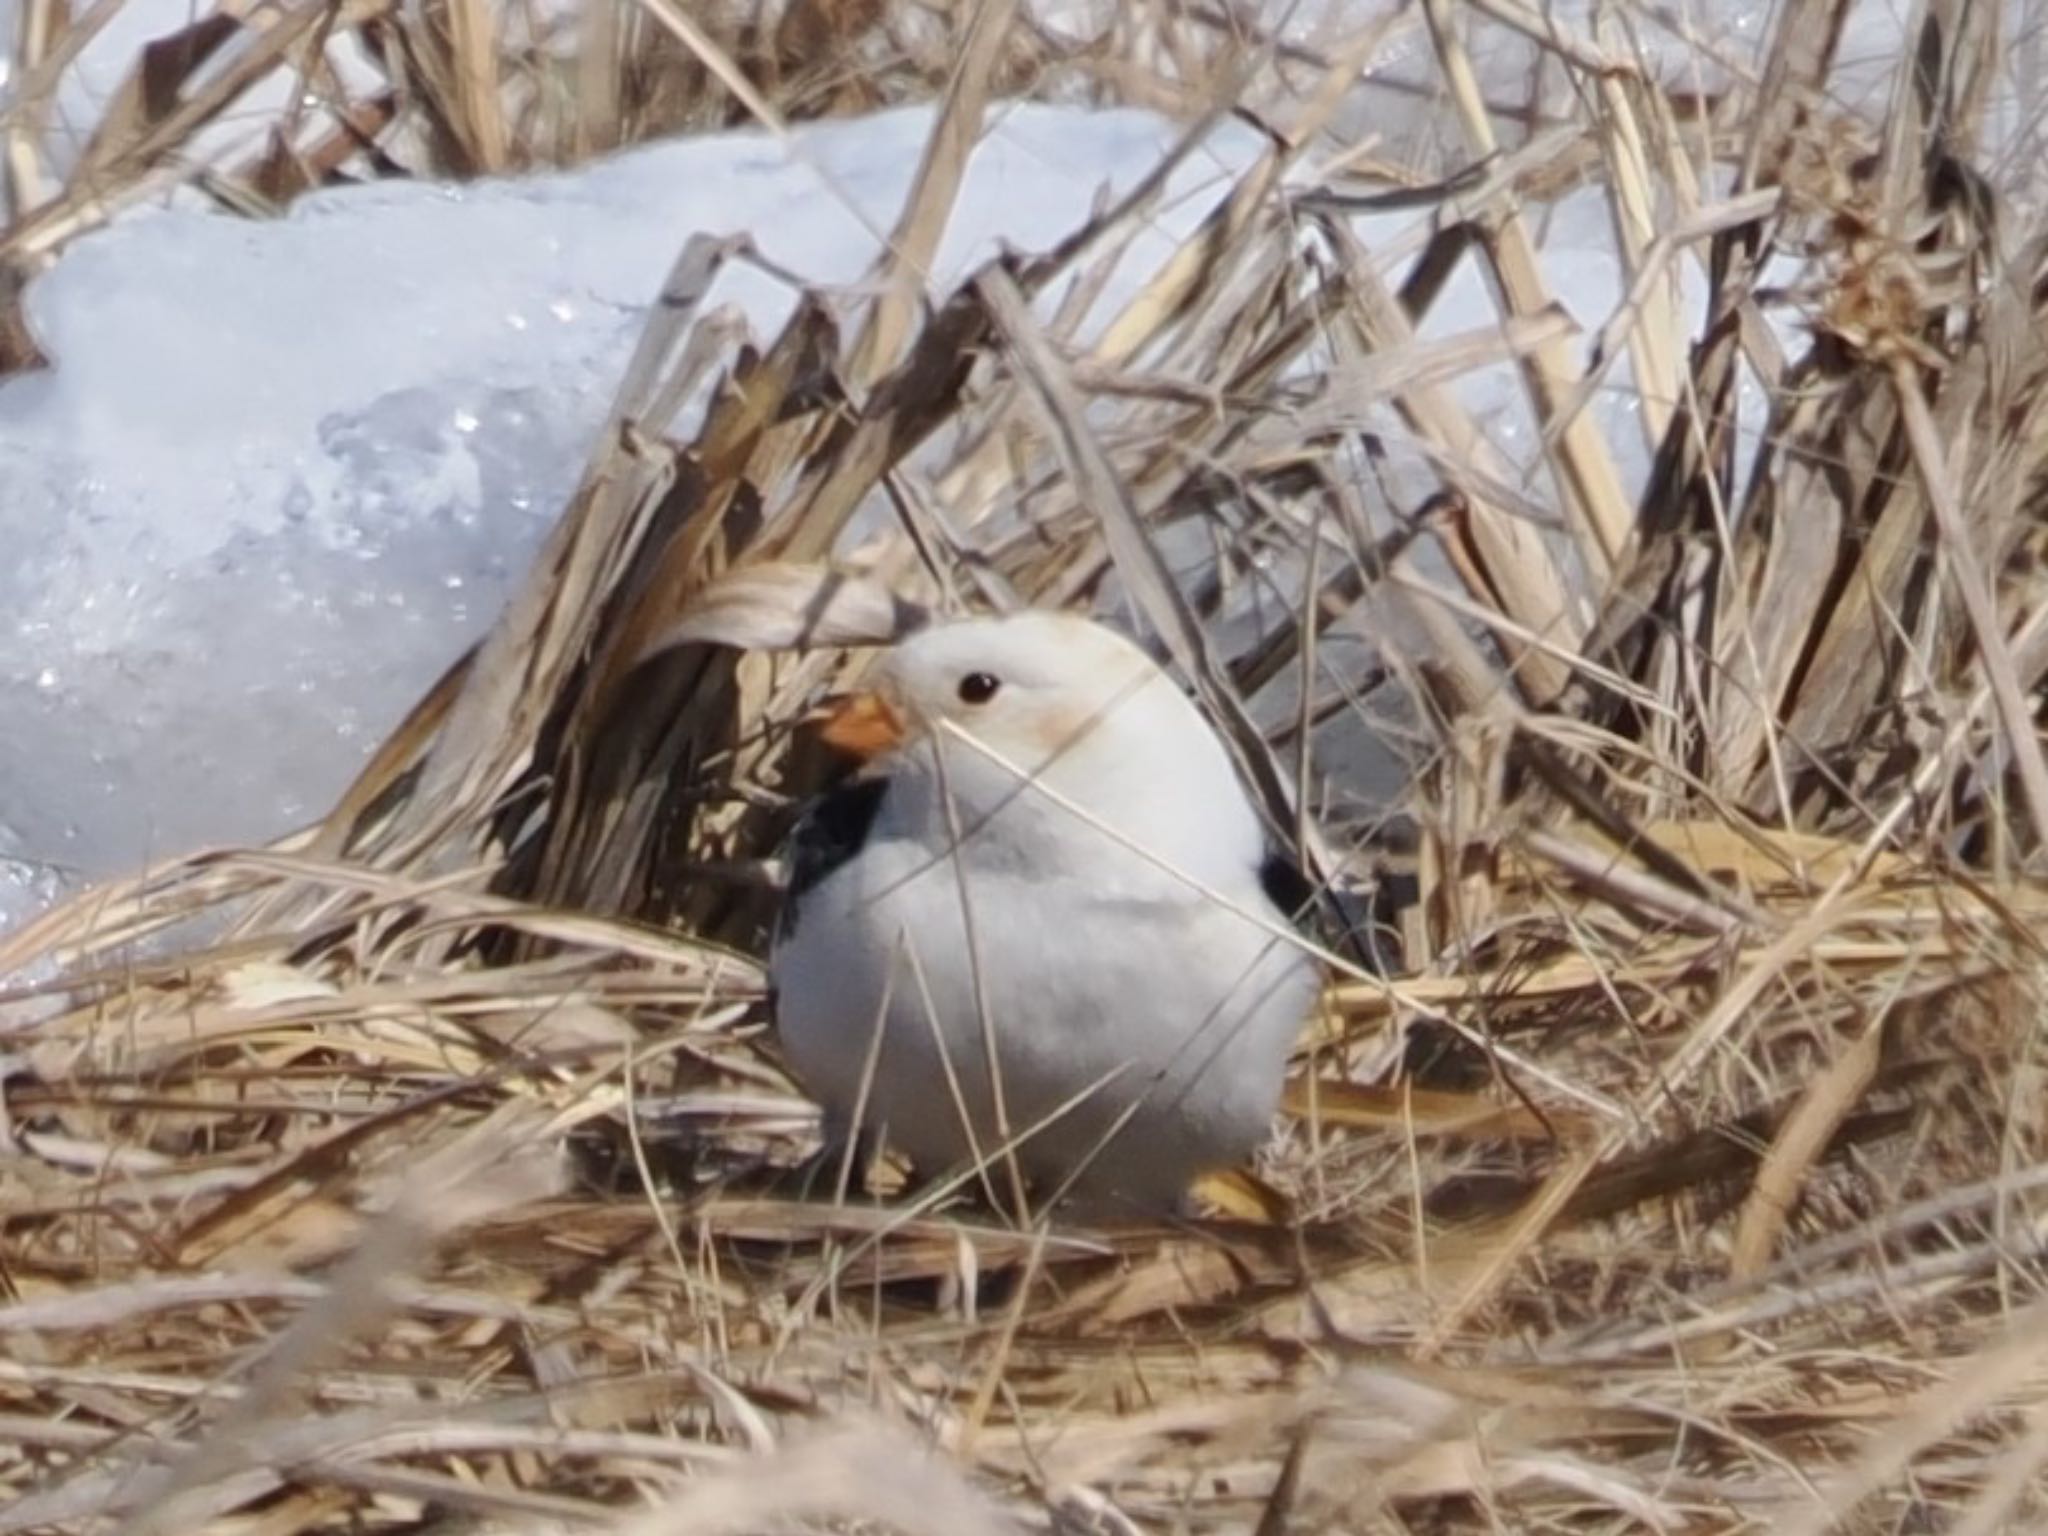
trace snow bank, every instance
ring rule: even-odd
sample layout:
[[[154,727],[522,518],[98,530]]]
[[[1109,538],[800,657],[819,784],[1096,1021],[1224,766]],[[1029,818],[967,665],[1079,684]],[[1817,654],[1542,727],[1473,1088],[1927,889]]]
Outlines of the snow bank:
[[[768,258],[814,282],[860,278],[906,193],[931,121],[923,108],[802,130],[797,153],[749,132],[632,151],[579,172],[455,188],[397,183],[309,197],[274,224],[178,211],[138,215],[78,244],[30,291],[30,318],[56,367],[0,387],[0,850],[21,860],[0,896],[0,925],[46,898],[53,878],[102,875],[197,845],[268,838],[321,811],[401,710],[488,624],[571,488],[664,272],[691,233],[750,231]],[[1083,222],[1102,186],[1125,187],[1156,165],[1177,132],[1155,116],[1004,108],[975,157],[935,274],[943,287],[1005,243],[1040,249]],[[1139,274],[1192,226],[1259,144],[1234,127],[1183,166],[1166,208],[1123,270]],[[733,270],[715,293],[766,335],[787,312],[792,295],[758,271]]]
[[[30,318],[56,367],[0,387],[0,918],[0,926],[47,901],[56,885],[196,846],[267,839],[320,812],[399,713],[489,623],[572,486],[663,272],[691,233],[748,231],[771,260],[815,283],[847,283],[865,272],[911,181],[931,116],[918,109],[801,129],[794,152],[758,133],[717,136],[641,149],[574,173],[455,187],[394,183],[304,198],[283,221],[259,224],[186,209],[137,213],[75,246],[30,290]],[[1022,106],[1003,109],[974,160],[934,277],[941,291],[1001,242],[1043,250],[1082,221],[1102,187],[1124,188],[1156,164],[1177,130],[1144,113]],[[1547,271],[1589,341],[1621,297],[1605,198],[1589,187],[1564,198],[1543,220]],[[1176,176],[1173,196],[1123,268],[1144,273],[1208,208],[1260,145],[1248,130],[1228,124]],[[1685,68],[1701,55],[1679,37],[1696,24],[1734,61],[1752,54],[1768,7],[1745,4],[1600,23],[1603,46],[1641,44],[1660,67]],[[1424,37],[1394,36],[1367,81],[1400,87],[1361,129],[1392,145],[1443,131]],[[1898,6],[1859,6],[1839,82],[1845,97],[1874,112],[1900,42]],[[1512,458],[1534,459],[1533,431],[1509,370],[1493,369],[1460,391]],[[757,271],[732,270],[715,295],[770,334],[791,296]],[[1494,313],[1481,276],[1468,262],[1431,316],[1436,335],[1482,323]],[[1334,0],[1290,10],[1289,39],[1309,45],[1340,34],[1381,0]],[[1595,407],[1610,440],[1633,454],[1626,358]],[[79,114],[117,77],[118,38],[94,44],[73,87]],[[1496,35],[1475,45],[1483,77],[1500,87],[1529,65],[1529,47]],[[1594,35],[1593,8],[1564,2],[1545,11],[1577,36]],[[2036,47],[2016,49],[2012,101],[2030,100]],[[1367,245],[1380,251],[1413,214],[1364,222]]]

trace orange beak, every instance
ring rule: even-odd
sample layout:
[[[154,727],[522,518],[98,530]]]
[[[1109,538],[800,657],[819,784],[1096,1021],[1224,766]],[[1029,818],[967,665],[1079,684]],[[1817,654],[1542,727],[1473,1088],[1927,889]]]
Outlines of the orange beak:
[[[905,740],[905,724],[899,712],[877,691],[861,691],[843,697],[830,709],[819,738],[831,748],[858,761],[865,762],[896,748]]]

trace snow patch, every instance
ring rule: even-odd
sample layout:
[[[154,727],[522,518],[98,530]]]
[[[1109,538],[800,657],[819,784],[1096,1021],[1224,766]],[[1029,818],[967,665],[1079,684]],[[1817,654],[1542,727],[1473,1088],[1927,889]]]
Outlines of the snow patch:
[[[0,691],[0,854],[36,862],[0,895],[0,925],[48,896],[50,869],[94,877],[202,844],[267,839],[322,811],[386,729],[497,613],[573,486],[664,274],[692,233],[749,232],[767,258],[817,284],[860,280],[907,192],[932,120],[925,108],[802,129],[790,147],[748,132],[645,147],[573,173],[451,187],[398,183],[312,195],[270,224],[182,210],[140,212],[77,244],[29,291],[29,317],[56,366],[0,387]],[[1004,107],[974,157],[934,273],[939,292],[1005,245],[1044,249],[1085,221],[1100,188],[1125,189],[1156,166],[1179,132],[1149,113]],[[1124,262],[1114,304],[1184,236],[1261,146],[1250,130],[1228,127],[1180,169],[1164,208]],[[789,289],[753,268],[733,267],[710,295],[769,336],[794,302]]]

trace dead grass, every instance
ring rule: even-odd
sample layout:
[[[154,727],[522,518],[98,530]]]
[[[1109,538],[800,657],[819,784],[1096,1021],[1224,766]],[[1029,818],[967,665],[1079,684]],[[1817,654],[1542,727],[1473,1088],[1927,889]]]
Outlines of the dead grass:
[[[181,12],[147,0],[21,0],[11,45],[10,102],[0,120],[0,374],[43,363],[19,307],[19,288],[70,241],[135,205],[182,196],[250,217],[276,216],[307,191],[394,177],[454,178],[555,167],[676,133],[754,124],[781,134],[793,123],[937,98],[969,59],[1000,95],[1139,104],[1190,117],[1235,94],[1249,101],[1286,94],[1284,69],[1304,66],[1303,50],[1275,48],[1223,8],[1144,0],[1048,23],[1036,7],[947,0],[884,4],[881,0],[407,0],[196,0]],[[129,27],[132,13],[158,32],[130,60],[110,59],[101,38]],[[105,101],[79,87],[79,60],[92,59]]]
[[[1823,92],[1840,6],[1793,0],[1760,79],[1681,99],[1632,65],[1624,38],[1539,28],[1571,131],[1490,110],[1445,5],[1422,8],[1462,149],[1428,175],[1333,166],[1353,80],[1385,32],[1301,58],[1269,151],[1132,303],[1088,333],[1049,294],[1094,282],[1157,188],[1143,188],[1051,254],[988,269],[928,311],[906,302],[1007,49],[970,40],[892,259],[857,301],[813,295],[772,345],[743,352],[698,316],[710,279],[745,246],[699,239],[681,257],[581,491],[503,622],[415,710],[328,819],[275,849],[196,856],[81,898],[0,943],[0,974],[31,966],[56,979],[8,997],[0,1213],[0,1531],[371,1529],[425,1526],[758,1531],[824,1521],[917,1530],[1991,1531],[2039,1524],[2048,1408],[2042,1303],[2044,838],[2041,230],[2023,202],[1992,209],[1972,168],[1975,121],[2005,47],[1974,6],[1939,4],[1881,122],[1840,113]],[[1172,1231],[1016,1230],[958,1203],[835,1206],[779,1196],[771,1175],[809,1147],[813,1117],[774,1063],[757,960],[780,836],[822,766],[796,724],[814,697],[928,604],[1088,601],[1109,592],[1176,657],[1333,896],[1333,914],[1403,893],[1395,973],[1372,976],[1339,931],[1328,1010],[1304,1043],[1284,1136],[1257,1174],[1217,1185],[1218,1218]],[[1625,309],[1589,322],[1632,367],[1657,465],[1634,504],[1555,311],[1539,235],[1569,172],[1606,193],[1632,273]],[[511,14],[483,8],[415,62],[479,166],[536,154],[525,119],[490,120],[476,37]],[[1539,474],[1526,482],[1446,384],[1484,363],[1515,367],[1542,428]],[[1391,820],[1362,792],[1340,743],[1363,720],[1414,741],[1416,784]],[[1480,337],[1416,339],[1445,270],[1462,259],[1489,271],[1502,321]],[[1406,269],[1360,243],[1345,200],[1392,193],[1417,212],[1420,258]],[[1674,277],[1690,261],[1710,276],[1707,326],[1691,340]],[[1160,558],[1196,535],[1216,558],[1191,581]],[[1765,320],[1796,308],[1813,329],[1788,356]]]

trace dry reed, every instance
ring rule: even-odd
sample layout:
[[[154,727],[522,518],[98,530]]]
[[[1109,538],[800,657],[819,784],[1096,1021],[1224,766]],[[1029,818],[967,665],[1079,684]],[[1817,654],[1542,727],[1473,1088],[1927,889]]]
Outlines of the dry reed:
[[[1224,14],[1139,7],[1092,77],[1206,114],[1258,90],[1271,145],[1131,303],[1085,332],[1060,284],[1090,292],[1158,188],[1142,187],[1049,254],[1000,263],[921,309],[920,273],[981,116],[1042,37],[999,5],[953,12],[932,150],[878,277],[855,302],[810,295],[772,344],[739,352],[696,316],[741,242],[698,239],[680,256],[583,487],[501,623],[421,701],[326,820],[272,849],[194,856],[90,893],[0,942],[0,967],[57,977],[8,997],[0,1103],[0,1531],[284,1531],[424,1526],[757,1531],[834,1520],[916,1530],[1998,1530],[2048,1518],[2042,1013],[2048,787],[2038,726],[2048,627],[2041,531],[2046,227],[1980,172],[1976,133],[2006,49],[1985,5],[1929,4],[1880,122],[1840,111],[1825,92],[1845,6],[1787,0],[1761,74],[1683,96],[1639,64],[1618,25],[1580,33],[1501,0],[1484,7],[1565,80],[1562,128],[1489,101],[1455,7],[1433,0],[1389,24],[1426,31],[1456,144],[1445,167],[1404,177],[1345,137],[1359,69],[1394,33],[1218,49]],[[796,725],[812,700],[928,606],[1112,596],[1180,662],[1325,887],[1337,973],[1262,1166],[1211,1187],[1216,1219],[1153,1231],[1015,1230],[961,1202],[805,1203],[774,1182],[811,1144],[814,1117],[775,1063],[757,961],[782,833],[822,766]],[[446,169],[521,164],[705,117],[647,107],[643,75],[589,62],[513,111],[512,9],[461,4],[400,14],[325,7],[268,37],[283,58],[322,28],[382,28],[395,91]],[[1539,217],[1572,184],[1605,194],[1629,272],[1627,303],[1592,328],[1631,368],[1655,465],[1633,502],[1553,303]],[[628,15],[580,14],[581,42],[615,57],[662,35],[786,122],[830,94],[814,29],[889,29],[891,7],[790,5],[780,72],[655,0]],[[139,192],[198,109],[172,109],[99,151],[113,195],[77,181],[13,227],[17,259]],[[1530,479],[1468,417],[1449,379],[1477,365],[1513,367],[1542,433]],[[1454,344],[1415,335],[1456,262],[1486,269],[1501,324]],[[1345,776],[1355,733],[1404,733],[1415,780],[1391,815]],[[1416,213],[1414,262],[1366,249],[1349,213],[1367,198]],[[1391,912],[1395,967],[1374,976],[1340,916]],[[1158,552],[1193,535],[1212,556],[1189,583]],[[1676,275],[1706,273],[1705,323],[1691,335]]]

